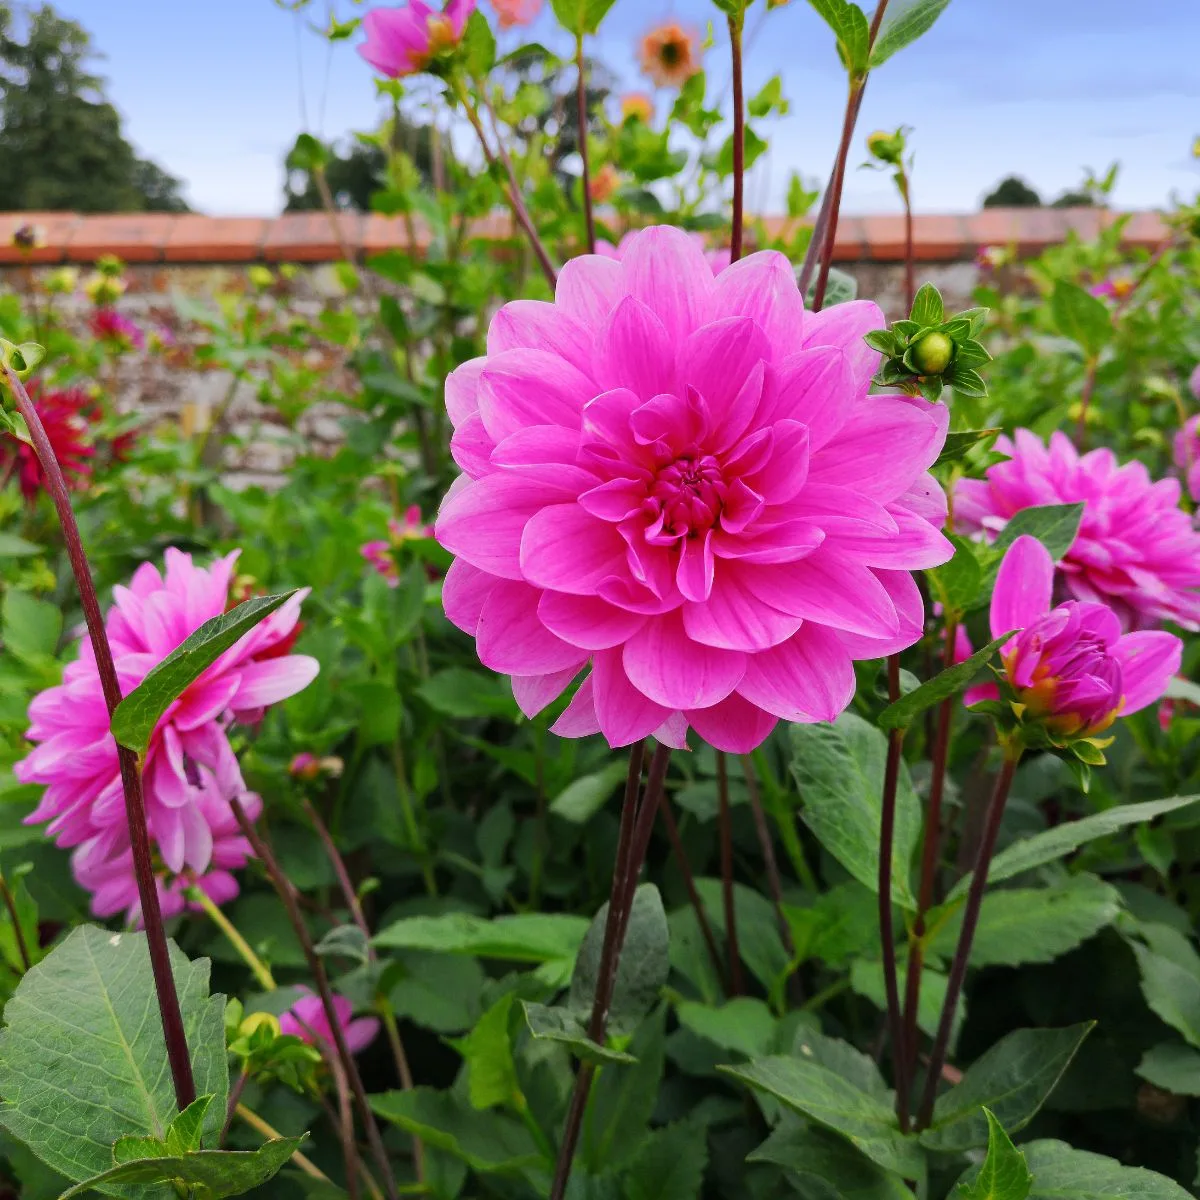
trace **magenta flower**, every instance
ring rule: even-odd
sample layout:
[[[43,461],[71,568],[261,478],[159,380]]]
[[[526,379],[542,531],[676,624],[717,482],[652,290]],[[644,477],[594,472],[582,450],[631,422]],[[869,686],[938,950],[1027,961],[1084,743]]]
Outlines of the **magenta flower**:
[[[1037,720],[1055,739],[1088,737],[1104,731],[1119,716],[1129,715],[1159,700],[1180,665],[1183,643],[1174,635],[1156,630],[1123,634],[1117,617],[1106,605],[1072,600],[1051,608],[1055,566],[1045,546],[1030,536],[1017,537],[1005,556],[997,576],[990,611],[992,637],[1020,630],[1002,649],[1003,684],[1022,721]],[[987,684],[967,692],[967,704],[1002,697],[999,685]]]
[[[948,560],[945,498],[928,472],[946,438],[946,408],[897,395],[867,395],[878,357],[861,339],[884,322],[876,305],[861,301],[806,315],[790,262],[778,252],[752,254],[715,277],[693,237],[663,226],[632,237],[620,261],[583,255],[563,267],[553,304],[519,300],[502,307],[490,324],[487,356],[462,365],[446,381],[453,454],[463,472],[442,503],[435,534],[456,557],[442,594],[449,619],[473,636],[484,665],[509,675],[522,710],[535,714],[589,670],[554,730],[568,737],[601,732],[613,747],[651,735],[681,745],[688,725],[717,748],[740,753],[760,744],[778,720],[830,721],[847,705],[854,691],[853,659],[875,658],[912,644],[922,635],[924,607],[909,571]]]
[[[160,886],[166,907],[177,912],[182,903],[179,893],[193,878],[227,898],[238,890],[228,871],[244,864],[250,850],[238,833],[229,802],[235,796],[256,813],[259,800],[248,792],[225,731],[230,721],[257,722],[267,707],[301,690],[318,674],[316,659],[287,653],[304,593],[298,593],[229,649],[172,703],[154,731],[145,760],[144,781],[148,825],[163,871]],[[30,703],[28,739],[39,744],[12,769],[21,782],[46,784],[41,802],[26,823],[48,822],[47,833],[60,847],[73,849],[72,866],[81,885],[93,891],[93,912],[105,917],[127,906],[136,918],[136,893],[129,870],[129,844],[118,762],[90,640],[82,641],[79,658],[65,668],[62,684],[43,691]],[[138,568],[128,587],[115,587],[106,626],[123,692],[127,695],[151,669],[204,622],[226,610],[237,551],[206,568],[195,567],[189,554],[167,549],[165,576],[151,563]]]
[[[710,248],[701,233],[690,232],[686,235],[701,251],[714,274],[718,274],[731,264],[732,254],[729,248]],[[640,231],[632,230],[625,234],[617,246],[603,239],[597,241],[596,254],[603,257],[620,261]]]
[[[1200,503],[1200,415],[1193,415],[1177,433],[1174,440],[1174,454],[1175,464],[1183,474],[1190,495],[1193,500]]]
[[[332,1030],[320,998],[304,989],[308,993],[296,1001],[280,1018],[281,1034],[297,1037],[311,1045],[322,1043],[331,1048],[334,1044]],[[375,1017],[352,1019],[353,1007],[349,999],[336,993],[333,997],[333,1005],[342,1034],[351,1053],[358,1053],[371,1043],[377,1035],[380,1023]]]
[[[433,527],[423,521],[419,506],[413,505],[406,509],[404,523],[392,517],[387,524],[389,540],[377,539],[363,544],[360,548],[360,553],[387,582],[390,587],[397,587],[401,579],[393,551],[407,541],[429,538],[434,535]]]
[[[103,306],[95,309],[89,319],[89,327],[94,337],[104,342],[119,352],[135,349],[142,350],[145,346],[145,336],[139,326],[129,318],[110,307]]]
[[[995,446],[1011,458],[988,469],[985,480],[962,480],[955,490],[954,517],[963,529],[994,537],[1016,513],[1031,506],[1085,502],[1079,534],[1059,565],[1061,593],[1112,607],[1126,629],[1143,628],[1170,619],[1192,629],[1200,625],[1200,534],[1179,506],[1180,484],[1174,479],[1152,482],[1144,465],[1134,461],[1120,466],[1110,449],[1097,449],[1081,456],[1064,433],[1053,433],[1048,447],[1029,430],[1019,429],[1013,441],[1002,435]]]
[[[357,47],[359,53],[371,66],[390,79],[423,72],[435,57],[454,48],[462,38],[468,18],[475,7],[475,0],[448,0],[443,11],[437,11],[421,0],[410,0],[404,7],[371,9],[364,17],[362,24],[367,40]]]
[[[492,7],[496,11],[500,27],[505,28],[528,25],[536,18],[542,6],[543,0],[491,0]]]

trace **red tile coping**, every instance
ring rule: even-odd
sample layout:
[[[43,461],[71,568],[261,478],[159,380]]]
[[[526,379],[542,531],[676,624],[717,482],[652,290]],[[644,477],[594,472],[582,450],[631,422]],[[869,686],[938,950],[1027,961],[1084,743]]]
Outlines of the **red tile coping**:
[[[132,263],[223,263],[265,261],[324,262],[341,260],[345,251],[368,255],[408,246],[411,234],[420,250],[429,245],[429,232],[420,220],[359,213],[339,213],[335,228],[327,213],[290,213],[275,217],[212,217],[195,214],[92,214],[86,213],[0,213],[0,263],[90,263],[106,253]],[[986,209],[972,214],[918,214],[913,221],[914,257],[926,261],[959,261],[972,259],[980,248],[991,245],[1013,246],[1027,256],[1063,240],[1072,231],[1087,239],[1123,215],[1099,209]],[[838,224],[834,258],[846,262],[896,262],[905,255],[905,223],[900,215],[844,216]],[[1159,244],[1168,232],[1158,212],[1133,212],[1123,231],[1128,246],[1150,248]],[[503,214],[482,219],[472,226],[473,236],[496,241],[514,237],[512,222]],[[26,257],[11,244],[14,232],[23,225],[39,226],[45,243]],[[793,229],[795,223],[780,217],[762,218],[770,233]]]

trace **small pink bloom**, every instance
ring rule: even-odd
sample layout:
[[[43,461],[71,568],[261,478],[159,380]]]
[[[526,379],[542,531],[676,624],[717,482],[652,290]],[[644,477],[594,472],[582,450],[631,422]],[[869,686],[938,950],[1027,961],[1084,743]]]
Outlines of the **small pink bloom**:
[[[331,1049],[334,1045],[333,1033],[321,998],[309,992],[296,1001],[280,1018],[281,1034],[297,1037],[312,1046],[322,1042]],[[347,997],[334,994],[333,1003],[338,1025],[351,1053],[358,1053],[371,1043],[377,1035],[380,1023],[373,1017],[353,1019],[353,1006]]]
[[[1063,432],[1053,433],[1048,446],[1029,430],[1018,429],[1014,441],[1002,435],[995,447],[1010,458],[989,468],[983,480],[962,480],[956,487],[954,513],[962,528],[993,539],[1016,513],[1031,506],[1085,503],[1079,534],[1059,565],[1059,591],[1080,600],[1105,603],[1117,613],[1125,629],[1144,628],[1170,619],[1193,630],[1200,625],[1200,533],[1179,505],[1181,487],[1175,479],[1152,481],[1145,467],[1137,461],[1121,465],[1107,447],[1081,455]]]
[[[1092,295],[1101,298],[1122,301],[1133,289],[1134,283],[1130,278],[1122,276],[1114,276],[1106,279],[1094,285],[1089,289]]]
[[[998,246],[981,247],[977,254],[975,261],[978,268],[983,271],[993,271],[998,270],[1009,263],[1012,257],[1011,253],[1006,247]]]
[[[1175,464],[1183,474],[1190,495],[1193,500],[1200,503],[1200,415],[1193,415],[1177,433],[1174,440],[1174,454]]]
[[[29,387],[30,398],[44,427],[59,465],[68,484],[81,485],[91,474],[90,461],[95,453],[90,428],[99,415],[94,401],[83,389],[43,390],[36,382]],[[10,470],[15,470],[21,493],[31,503],[45,484],[45,478],[36,454],[29,444],[6,433],[0,433],[0,479],[6,478]]]
[[[1001,564],[991,602],[990,624],[993,637],[1020,630],[1001,650],[1005,686],[1023,708],[1022,720],[1036,719],[1058,737],[1087,737],[1104,731],[1118,716],[1129,715],[1159,700],[1181,663],[1182,641],[1169,633],[1153,631],[1123,634],[1117,616],[1103,604],[1069,601],[1052,608],[1054,565],[1046,548],[1032,536],[1017,537]],[[999,688],[994,684],[972,689],[967,703],[1001,696]]]
[[[373,67],[387,77],[398,78],[424,71],[433,59],[457,46],[463,35],[468,17],[475,9],[475,0],[449,0],[444,9],[436,10],[421,0],[410,0],[404,7],[371,9],[361,23],[367,39],[357,47],[359,54]]]
[[[491,4],[497,15],[500,28],[506,28],[528,25],[536,18],[542,7],[543,0],[491,0]]]
[[[488,331],[486,356],[461,365],[446,381],[453,454],[463,473],[444,499],[436,526],[438,539],[456,558],[442,589],[448,619],[474,637],[483,664],[512,677],[518,704],[531,716],[583,678],[554,730],[565,737],[601,733],[614,748],[651,735],[682,746],[688,725],[717,748],[742,753],[760,744],[778,721],[834,720],[854,695],[853,660],[877,658],[915,643],[923,632],[924,607],[910,572],[947,561],[946,500],[929,471],[946,437],[946,408],[904,396],[868,394],[879,357],[862,338],[885,323],[874,303],[853,302],[806,314],[791,263],[778,252],[755,253],[715,275],[696,239],[677,229],[657,226],[628,238],[618,259],[586,254],[563,266],[553,303],[518,300],[499,309]]]
[[[89,327],[94,337],[104,342],[119,352],[135,349],[142,350],[145,346],[145,336],[136,323],[113,308],[107,306],[95,308],[89,319]]]

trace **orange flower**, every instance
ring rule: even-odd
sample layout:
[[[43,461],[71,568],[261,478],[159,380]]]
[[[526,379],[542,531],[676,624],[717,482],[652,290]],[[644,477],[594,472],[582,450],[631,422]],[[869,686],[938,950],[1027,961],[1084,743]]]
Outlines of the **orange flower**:
[[[590,179],[589,194],[592,201],[598,204],[603,204],[614,194],[620,183],[620,177],[616,168],[610,163],[605,163],[600,168]]]
[[[643,71],[658,87],[679,87],[699,71],[700,43],[696,33],[676,21],[668,21],[648,32],[642,39],[639,51],[640,64]]]
[[[630,92],[620,98],[620,114],[622,124],[632,116],[647,124],[652,120],[654,109],[653,100],[649,94],[642,92]]]

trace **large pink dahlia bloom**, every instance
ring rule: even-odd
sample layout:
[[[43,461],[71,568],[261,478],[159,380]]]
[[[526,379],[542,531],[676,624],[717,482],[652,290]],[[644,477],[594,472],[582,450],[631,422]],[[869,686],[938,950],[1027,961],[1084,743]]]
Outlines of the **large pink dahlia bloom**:
[[[1125,628],[1142,628],[1170,619],[1190,628],[1200,628],[1200,533],[1179,506],[1180,484],[1172,478],[1153,482],[1143,464],[1134,461],[1120,466],[1113,452],[1105,447],[1081,455],[1063,432],[1053,433],[1048,446],[1029,430],[1018,429],[1014,441],[1002,436],[995,445],[1010,458],[989,468],[985,480],[962,480],[955,490],[955,520],[962,528],[994,537],[1016,513],[1027,507],[1085,502],[1079,534],[1059,565],[1061,590],[1080,600],[1104,603],[1113,608]]]
[[[777,252],[756,253],[716,275],[687,233],[658,226],[631,239],[620,260],[584,255],[565,264],[552,303],[517,301],[502,307],[489,326],[487,355],[463,365],[446,381],[455,459],[464,472],[443,501],[435,535],[457,557],[444,583],[448,618],[475,637],[483,664],[511,676],[519,704],[531,715],[550,703],[586,668],[588,673],[554,730],[569,737],[601,732],[614,747],[651,735],[681,746],[688,725],[717,748],[740,753],[761,743],[778,719],[813,722],[835,718],[854,694],[853,660],[880,656],[908,646],[922,635],[923,607],[910,571],[948,560],[945,498],[928,472],[946,436],[946,409],[896,395],[867,395],[878,356],[862,342],[863,334],[884,324],[877,306],[863,301],[805,314],[791,264]]]
[[[304,593],[298,593],[229,649],[172,703],[154,731],[145,760],[144,785],[149,830],[161,866],[160,893],[168,915],[183,908],[183,891],[194,881],[219,902],[238,892],[230,871],[244,864],[251,851],[237,827],[229,801],[238,796],[252,817],[258,814],[260,799],[248,792],[225,731],[230,721],[256,721],[267,707],[301,690],[317,675],[317,660],[289,653]],[[43,691],[30,703],[28,739],[39,744],[13,770],[22,782],[46,784],[45,794],[26,823],[48,822],[47,832],[61,847],[73,849],[72,864],[78,882],[93,893],[93,912],[104,917],[126,908],[136,920],[137,904],[116,745],[111,735],[92,643],[84,638],[79,658],[65,668],[62,684]],[[164,575],[151,563],[137,569],[128,587],[115,587],[106,627],[123,693],[128,694],[151,670],[203,623],[227,609],[237,551],[202,569],[186,553],[168,548]]]

